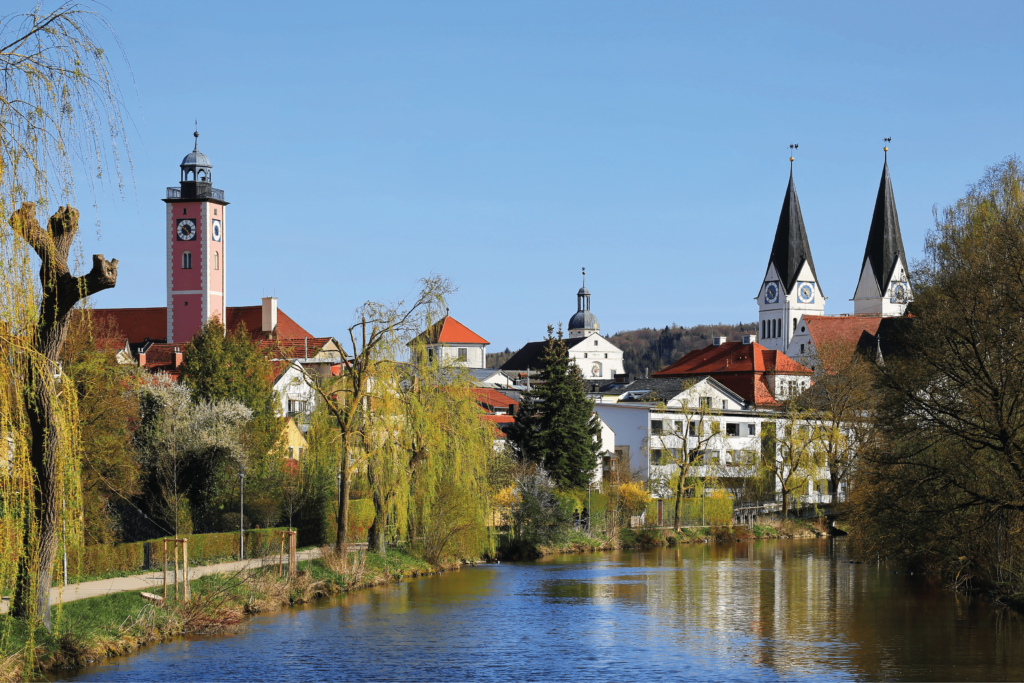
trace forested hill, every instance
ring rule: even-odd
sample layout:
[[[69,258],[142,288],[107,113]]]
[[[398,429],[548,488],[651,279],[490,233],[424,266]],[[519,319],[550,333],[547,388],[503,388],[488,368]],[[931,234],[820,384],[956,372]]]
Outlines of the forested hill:
[[[743,334],[756,334],[757,322],[734,324],[698,325],[691,327],[667,326],[662,329],[643,328],[636,330],[619,332],[609,337],[610,341],[624,351],[624,372],[642,376],[648,369],[652,373],[669,365],[690,351],[710,345],[714,336],[725,336],[730,341],[740,341]]]
[[[667,366],[692,350],[710,345],[714,336],[725,336],[730,341],[740,341],[743,334],[756,334],[757,322],[745,324],[698,325],[692,327],[668,326],[662,329],[645,328],[619,332],[609,337],[610,341],[624,351],[625,372],[641,376],[647,371],[654,372]],[[487,354],[487,367],[498,368],[516,352],[511,348],[501,352]]]

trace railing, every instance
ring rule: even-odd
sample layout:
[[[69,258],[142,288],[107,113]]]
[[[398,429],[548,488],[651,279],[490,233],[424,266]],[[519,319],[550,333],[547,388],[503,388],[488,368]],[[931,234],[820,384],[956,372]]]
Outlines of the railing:
[[[180,187],[168,187],[166,190],[166,199],[173,199],[191,198],[200,199],[212,199],[224,201],[224,190],[213,188],[203,188],[197,187],[190,197],[183,197],[182,192]]]

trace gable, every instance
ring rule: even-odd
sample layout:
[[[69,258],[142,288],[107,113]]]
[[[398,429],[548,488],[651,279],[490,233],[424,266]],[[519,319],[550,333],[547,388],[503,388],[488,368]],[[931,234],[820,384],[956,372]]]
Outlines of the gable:
[[[575,339],[567,340],[568,346],[570,352],[590,352],[613,353],[623,353],[619,348],[599,334],[593,334],[586,337]]]

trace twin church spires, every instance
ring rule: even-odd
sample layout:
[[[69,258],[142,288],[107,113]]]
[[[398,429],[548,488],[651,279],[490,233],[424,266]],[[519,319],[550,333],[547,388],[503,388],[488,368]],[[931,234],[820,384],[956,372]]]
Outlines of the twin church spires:
[[[825,299],[818,281],[793,176],[791,156],[791,172],[766,272],[759,295],[759,335],[762,346],[787,353],[804,315],[824,315]],[[854,295],[855,315],[901,316],[912,296],[907,277],[908,272],[888,167],[886,159],[872,219],[859,282]]]

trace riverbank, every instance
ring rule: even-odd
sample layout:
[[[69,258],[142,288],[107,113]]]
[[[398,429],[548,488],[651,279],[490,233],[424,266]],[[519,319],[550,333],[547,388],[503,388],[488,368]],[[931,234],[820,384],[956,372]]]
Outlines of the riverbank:
[[[677,533],[672,529],[655,527],[623,528],[613,537],[598,533],[572,530],[564,534],[561,539],[533,545],[509,544],[499,546],[498,560],[528,560],[555,554],[577,554],[619,549],[628,550],[701,543],[725,543],[758,540],[822,537],[830,535],[828,528],[818,521],[791,519],[786,520],[766,520],[748,527],[736,525],[693,527],[684,527]]]
[[[299,562],[295,577],[279,576],[277,565],[271,565],[203,576],[192,581],[192,598],[188,602],[171,600],[165,609],[143,598],[141,591],[135,590],[88,598],[64,604],[55,613],[54,634],[39,629],[30,634],[25,623],[7,616],[0,617],[0,633],[5,634],[0,649],[0,682],[19,681],[41,672],[84,666],[108,657],[126,654],[146,645],[185,635],[209,635],[239,630],[249,616],[350,591],[391,582],[404,578],[437,573],[458,568],[460,563],[432,564],[399,550],[390,550],[386,556],[363,552],[351,553],[345,565],[328,551],[318,558]],[[31,642],[32,656],[26,655]]]

